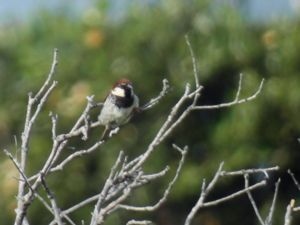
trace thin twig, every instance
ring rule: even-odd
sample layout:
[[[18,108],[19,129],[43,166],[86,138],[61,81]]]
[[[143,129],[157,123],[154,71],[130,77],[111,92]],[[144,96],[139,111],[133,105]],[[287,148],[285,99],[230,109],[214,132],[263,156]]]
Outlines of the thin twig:
[[[298,190],[300,191],[300,185],[296,178],[295,177],[295,176],[291,171],[289,168],[288,173],[291,177]]]
[[[250,191],[251,190],[247,190],[247,194],[253,208],[255,212],[256,216],[258,219],[261,225],[265,225],[265,224],[262,218],[255,202]],[[249,174],[244,174],[245,185],[245,189],[248,189],[249,187]]]
[[[116,172],[118,167],[121,163],[124,155],[123,151],[121,151],[115,163],[111,169],[109,176],[106,181],[104,186],[100,194],[99,195],[98,200],[94,208],[94,212],[93,212],[91,221],[91,225],[97,224],[98,217],[105,199],[105,198],[113,184],[112,178],[113,178]]]
[[[132,171],[133,171],[142,166],[142,165],[154,150],[156,146],[160,143],[162,142],[161,137],[166,130],[171,124],[179,109],[185,101],[190,91],[190,86],[191,85],[187,84],[183,95],[180,99],[175,105],[172,109],[167,119],[160,129],[155,137],[148,147],[145,153],[144,153],[133,167],[131,170]]]
[[[293,198],[288,205],[286,211],[285,216],[284,225],[291,225],[292,219],[292,214],[295,203],[295,201]]]
[[[203,179],[200,197],[186,218],[184,225],[190,225],[197,212],[202,208],[214,206],[233,199],[239,196],[261,187],[265,186],[267,184],[266,180],[261,181],[251,186],[249,186],[247,180],[245,182],[245,188],[239,191],[237,191],[224,197],[214,200],[207,202],[205,202],[206,198],[208,195],[210,191],[212,191],[220,177],[226,176],[230,176],[243,175],[247,174],[247,176],[252,173],[267,173],[267,171],[271,171],[279,169],[276,167],[274,167],[262,169],[253,169],[243,170],[228,172],[222,170],[223,166],[223,162],[219,164],[219,168],[215,174],[214,177],[207,187],[205,179]],[[275,204],[274,199],[269,213],[269,217],[273,212],[273,208]],[[276,187],[275,194],[277,196],[278,189]],[[274,198],[276,198],[275,195]]]
[[[185,37],[186,43],[189,49],[192,60],[193,67],[193,71],[195,83],[196,89],[200,86],[199,84],[198,71],[196,62],[196,58],[195,58],[193,49],[190,42],[188,35],[185,35]]]
[[[267,217],[265,221],[265,224],[268,225],[272,225],[272,220],[275,209],[276,202],[278,194],[279,186],[281,181],[279,178],[275,185],[275,190],[271,206]]]
[[[56,130],[57,124],[57,116],[52,115],[52,133],[53,145],[48,158],[40,171],[35,175],[27,179],[25,173],[24,174],[28,150],[28,145],[32,127],[41,111],[41,110],[57,82],[55,81],[50,85],[57,63],[57,50],[54,51],[53,60],[49,75],[39,91],[34,97],[29,93],[24,130],[22,135],[21,156],[21,161],[20,165],[16,164],[20,174],[18,196],[24,199],[18,198],[17,216],[15,222],[16,225],[22,225],[26,218],[27,209],[35,197],[40,198],[36,191],[41,184],[45,189],[52,205],[52,210],[46,201],[41,200],[47,209],[54,215],[54,219],[50,224],[62,224],[62,218],[66,219],[71,224],[75,223],[69,218],[68,214],[92,202],[96,202],[94,210],[91,219],[91,224],[101,224],[109,214],[120,208],[125,208],[129,210],[144,211],[151,211],[156,209],[164,203],[169,195],[171,190],[177,179],[182,168],[187,150],[186,148],[182,149],[176,145],[172,146],[181,153],[181,159],[173,178],[169,183],[162,197],[157,203],[152,206],[139,207],[123,205],[123,203],[135,188],[142,186],[157,178],[164,176],[170,168],[167,167],[161,171],[156,173],[148,174],[143,173],[142,167],[156,147],[170,135],[183,121],[193,110],[214,109],[228,107],[255,99],[262,89],[264,80],[263,79],[256,93],[249,97],[243,99],[239,99],[242,88],[242,74],[240,77],[237,92],[235,98],[232,102],[217,105],[207,106],[197,106],[198,99],[203,88],[199,83],[197,63],[194,52],[188,37],[186,36],[186,41],[192,60],[195,88],[191,88],[189,84],[186,84],[184,93],[181,97],[174,105],[165,121],[149,145],[144,153],[129,162],[121,150],[119,156],[112,168],[108,177],[100,193],[84,200],[65,210],[61,211],[58,207],[54,196],[45,182],[45,177],[51,172],[63,169],[65,165],[82,155],[89,154],[105,143],[101,140],[96,142],[89,147],[75,152],[69,155],[59,163],[57,163],[63,150],[67,145],[71,138],[82,135],[82,139],[87,140],[90,129],[101,125],[99,121],[90,121],[90,110],[101,105],[93,102],[94,96],[88,96],[86,107],[69,132],[61,134],[57,134]],[[210,183],[206,186],[205,179],[203,180],[201,194],[197,203],[191,211],[187,219],[185,225],[189,224],[197,211],[201,208],[210,206],[224,202],[255,189],[265,185],[265,180],[248,187],[248,185],[242,190],[222,198],[209,202],[205,202],[206,197],[214,188],[220,177],[227,176],[241,175],[255,173],[263,173],[268,175],[268,172],[279,168],[256,169],[228,172],[222,171],[223,163],[221,163],[218,170]],[[169,87],[168,81],[164,78],[162,90],[156,98],[152,98],[141,110],[147,110],[151,108],[155,105],[167,94]],[[139,221],[131,220],[127,224],[149,224],[150,221]],[[273,200],[269,215],[272,216],[274,210],[275,200]],[[25,185],[28,185],[29,191],[25,196]],[[110,137],[118,131],[118,129],[111,132]],[[276,200],[278,190],[276,188],[274,196]]]
[[[140,172],[133,182],[126,187],[123,191],[122,195],[110,203],[104,208],[100,210],[96,216],[95,221],[93,221],[92,220],[91,225],[99,225],[103,223],[106,216],[107,216],[111,213],[119,208],[118,206],[124,201],[127,199],[131,192],[133,187],[142,175],[142,172]]]
[[[265,174],[266,172],[277,171],[279,170],[279,166],[274,166],[276,167],[264,168],[260,168],[248,169],[244,169],[237,171],[223,171],[221,172],[221,176],[235,176],[239,175],[250,174],[263,173]]]
[[[184,225],[189,225],[195,216],[199,209],[203,207],[205,199],[208,194],[212,189],[216,183],[220,176],[224,163],[225,162],[221,162],[217,171],[214,177],[206,189],[205,185],[206,187],[205,182],[203,182],[202,187],[201,193],[199,198],[197,202],[193,208],[192,208],[185,221]]]
[[[61,225],[63,224],[60,214],[60,210],[58,206],[55,198],[53,193],[50,189],[46,183],[45,179],[44,178],[43,174],[41,175],[42,181],[42,185],[44,188],[51,203],[53,212],[54,212],[55,219],[55,223],[56,221],[57,225]]]
[[[238,89],[236,94],[235,101],[238,101],[239,99],[242,88],[242,85],[243,75],[241,72],[239,79]]]
[[[57,122],[58,118],[57,114],[53,114],[51,111],[49,114],[50,118],[51,116],[52,126],[52,138],[53,142],[55,140],[57,135],[56,134]]]
[[[13,157],[11,153],[6,150],[4,150],[4,153],[10,158],[21,175],[23,179],[23,181],[27,184],[28,188],[32,191],[37,199],[44,205],[46,209],[54,215],[54,213],[51,208],[45,200],[36,192],[34,192],[27,178],[16,159]],[[66,216],[65,218],[70,222],[72,220]]]
[[[147,220],[139,221],[135,220],[131,220],[127,222],[126,225],[149,225],[153,224],[152,221]]]
[[[156,98],[152,98],[148,103],[141,107],[140,106],[140,110],[144,111],[149,109],[156,105],[163,97],[167,94],[170,87],[169,83],[167,79],[163,79],[162,84],[163,82],[163,86],[162,90]]]
[[[74,159],[80,156],[82,156],[90,153],[98,149],[101,145],[105,143],[105,141],[101,140],[95,143],[90,147],[86,149],[80,150],[75,152],[70,155],[60,163],[56,166],[50,169],[50,172],[54,172],[60,170],[62,170],[65,166],[66,164],[70,162]]]
[[[255,93],[252,96],[238,100],[239,99],[235,99],[232,101],[227,103],[223,103],[215,105],[207,105],[197,106],[193,107],[193,110],[208,110],[224,108],[230,107],[236,105],[241,104],[254,100],[260,93],[262,89],[264,83],[264,79],[263,78],[259,86],[259,87]],[[239,92],[239,89],[238,90]]]
[[[54,49],[53,59],[50,71],[47,78],[41,88],[33,98],[31,93],[28,94],[28,101],[26,114],[24,126],[24,129],[22,133],[21,156],[21,160],[20,165],[21,171],[25,171],[26,164],[27,160],[28,150],[28,145],[33,124],[35,123],[37,117],[49,96],[50,94],[57,84],[56,80],[51,83],[53,84],[49,86],[51,80],[53,75],[54,75],[57,64],[57,49]],[[27,213],[27,209],[33,200],[34,194],[34,190],[26,197],[26,201],[24,201],[25,193],[25,183],[20,179],[18,190],[18,202],[16,212],[15,225],[22,225]],[[33,110],[33,105],[37,104],[34,113]],[[35,190],[35,189],[32,184],[32,189]]]
[[[157,209],[166,201],[171,189],[177,180],[178,177],[184,163],[185,159],[188,149],[188,147],[186,146],[182,149],[176,145],[174,144],[173,143],[173,147],[180,152],[181,156],[181,159],[178,166],[174,177],[170,182],[168,186],[165,190],[163,196],[157,203],[152,206],[147,206],[141,207],[125,205],[119,205],[119,207],[127,210],[138,211],[154,211]]]
[[[9,157],[17,169],[19,173],[22,178],[23,179],[19,181],[21,182],[25,182],[29,189],[33,192],[34,192],[34,191],[31,186],[31,185],[28,180],[24,172],[19,164],[15,159],[10,152],[5,149],[3,150],[5,154]]]
[[[49,85],[52,78],[55,73],[58,62],[58,49],[55,48],[53,52],[53,58],[52,63],[49,74],[48,74],[47,78],[42,86],[38,92],[34,97],[35,100],[37,101],[41,96],[48,86]]]
[[[299,207],[294,207],[293,209],[293,213],[294,212],[300,211],[300,207],[298,206]]]
[[[217,200],[211,201],[203,204],[203,207],[209,207],[214,206],[227,201],[235,198],[246,193],[248,192],[246,191],[251,191],[266,185],[268,183],[264,180],[260,182],[253,185],[249,186],[249,188],[245,189],[243,189],[225,197],[221,198]]]
[[[96,201],[99,197],[99,194],[97,194],[84,200],[65,210],[61,212],[62,217],[63,216],[71,213],[85,206],[86,205]],[[155,174],[143,175],[141,177],[141,181],[133,187],[138,187],[150,182],[152,180],[156,179],[165,175],[169,169],[169,167],[166,167],[165,169]],[[116,195],[112,193],[106,196],[105,201],[106,201],[112,198],[112,197]]]

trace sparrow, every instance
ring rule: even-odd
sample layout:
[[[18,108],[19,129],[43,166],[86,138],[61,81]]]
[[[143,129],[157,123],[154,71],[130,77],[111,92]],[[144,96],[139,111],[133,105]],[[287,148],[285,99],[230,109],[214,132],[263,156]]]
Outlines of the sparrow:
[[[134,113],[138,111],[139,107],[139,98],[135,95],[131,81],[127,79],[121,79],[115,83],[112,88],[105,100],[101,111],[98,117],[98,121],[99,121],[101,125],[106,126],[101,139],[105,139],[107,135],[110,130],[118,127],[125,124],[130,120]]]

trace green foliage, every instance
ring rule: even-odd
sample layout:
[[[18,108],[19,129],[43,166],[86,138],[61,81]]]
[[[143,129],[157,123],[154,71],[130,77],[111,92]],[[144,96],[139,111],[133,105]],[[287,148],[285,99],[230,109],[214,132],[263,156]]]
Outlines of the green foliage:
[[[55,79],[59,80],[59,85],[52,95],[32,134],[28,170],[29,175],[34,174],[42,165],[50,150],[50,119],[47,112],[52,111],[59,114],[58,132],[67,131],[85,105],[87,95],[95,94],[97,101],[103,100],[112,83],[124,76],[133,81],[142,103],[146,102],[160,91],[162,78],[168,78],[172,86],[172,91],[158,106],[133,119],[132,123],[125,126],[116,137],[92,155],[78,159],[66,167],[64,171],[53,174],[49,177],[49,183],[57,195],[60,205],[66,208],[86,197],[93,195],[100,190],[119,151],[123,149],[131,158],[145,150],[169,112],[171,107],[183,92],[184,83],[193,81],[191,59],[183,36],[188,33],[198,60],[201,84],[205,86],[199,104],[214,104],[232,100],[235,96],[239,72],[245,75],[242,96],[247,96],[255,91],[263,77],[267,80],[261,96],[253,102],[223,110],[194,112],[160,148],[146,165],[146,171],[157,171],[171,163],[173,171],[167,176],[170,180],[178,162],[178,155],[171,147],[171,143],[190,146],[190,152],[181,176],[170,198],[170,203],[157,212],[153,218],[158,224],[178,224],[198,197],[203,177],[210,179],[217,168],[219,162],[225,160],[225,169],[236,169],[269,165],[281,165],[282,171],[289,167],[296,172],[300,156],[296,139],[299,135],[300,81],[299,71],[300,47],[300,29],[298,20],[276,22],[270,25],[247,24],[235,9],[224,7],[212,8],[208,1],[165,1],[161,3],[130,5],[122,19],[114,19],[115,15],[110,13],[110,4],[106,1],[99,1],[93,9],[87,10],[81,18],[70,16],[64,9],[56,13],[44,11],[33,15],[29,22],[0,28],[0,139],[3,147],[16,151],[13,135],[20,139],[26,108],[26,94],[30,91],[36,91],[45,78],[50,66],[53,47],[59,48],[59,64]],[[0,174],[1,212],[0,219],[4,224],[11,224],[14,216],[15,198],[18,183],[12,177],[17,175],[9,160],[1,155]],[[154,182],[151,187],[140,190],[130,200],[132,204],[146,204],[160,197],[168,179]],[[217,218],[206,212],[203,224],[235,224],[225,214],[227,210],[222,210]],[[47,223],[50,218],[39,216],[46,214],[36,201],[29,212],[34,224]],[[87,143],[76,139],[71,145],[78,149],[88,146],[101,135],[101,129],[93,130],[92,138]],[[254,216],[248,216],[250,208],[235,215],[235,222],[243,220],[244,224],[254,224]],[[126,212],[121,212],[109,219],[108,224],[123,224],[125,218],[131,218]],[[73,214],[77,221],[89,218],[92,205]],[[219,188],[218,192],[227,192],[237,180],[233,180]],[[185,210],[170,216],[170,211],[179,206]],[[291,181],[287,180],[290,193],[285,193],[289,198],[293,191]],[[228,206],[236,209],[245,199]],[[75,150],[67,147],[65,155]],[[270,191],[264,195],[270,196]],[[133,214],[138,217],[142,214]]]

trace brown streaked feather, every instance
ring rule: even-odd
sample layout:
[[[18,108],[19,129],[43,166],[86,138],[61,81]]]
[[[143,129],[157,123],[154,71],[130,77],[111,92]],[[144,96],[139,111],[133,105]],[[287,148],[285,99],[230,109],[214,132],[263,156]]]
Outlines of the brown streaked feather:
[[[132,85],[132,82],[126,78],[123,78],[119,80],[113,85],[113,89],[114,88],[121,85],[128,85],[126,84]]]

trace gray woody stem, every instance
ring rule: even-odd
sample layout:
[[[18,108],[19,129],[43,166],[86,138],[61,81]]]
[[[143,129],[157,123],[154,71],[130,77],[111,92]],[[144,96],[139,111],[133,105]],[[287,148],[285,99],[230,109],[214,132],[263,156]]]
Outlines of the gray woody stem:
[[[41,110],[49,95],[56,85],[57,83],[55,80],[49,88],[49,86],[52,78],[55,72],[56,67],[58,63],[57,58],[57,49],[54,49],[53,60],[50,71],[46,80],[41,88],[33,98],[31,92],[28,96],[28,102],[25,121],[24,125],[24,129],[22,133],[21,156],[21,160],[20,167],[23,172],[25,172],[26,166],[27,157],[29,149],[28,150],[28,145],[30,138],[32,127],[37,117]],[[17,225],[22,225],[22,224],[27,212],[28,203],[24,199],[25,191],[25,187],[26,183],[22,180],[22,176],[20,173],[20,178],[18,190],[17,206],[16,213],[16,218],[14,224]],[[33,107],[35,103],[37,103],[37,108],[33,113]]]
[[[264,186],[266,185],[266,181],[264,180],[250,186],[248,184],[248,180],[245,181],[245,188],[241,190],[231,194],[225,197],[220,198],[209,202],[205,202],[206,199],[208,195],[214,188],[220,178],[225,176],[229,176],[244,175],[246,179],[249,174],[259,173],[263,172],[264,174],[271,171],[275,171],[279,169],[279,167],[275,167],[262,169],[254,169],[242,170],[230,172],[223,171],[223,162],[221,162],[219,168],[214,177],[207,187],[205,181],[203,181],[201,193],[199,198],[197,202],[188,215],[185,221],[184,225],[190,225],[197,212],[201,209],[205,207],[214,206],[219,204],[233,199],[243,194],[247,194],[251,191]],[[278,190],[276,187],[275,195],[277,196],[277,192]],[[273,210],[273,205],[276,203],[272,203],[271,210]],[[274,212],[270,212],[269,214],[273,213]],[[248,171],[249,173],[246,172]]]
[[[92,109],[101,104],[95,104],[91,95],[87,97],[87,106],[69,131],[58,135],[56,129],[58,121],[58,116],[54,114],[50,114],[52,123],[52,138],[53,144],[48,157],[40,170],[34,175],[28,178],[25,173],[27,156],[29,151],[28,146],[32,128],[39,114],[50,94],[57,84],[57,82],[52,80],[57,64],[57,49],[54,50],[53,60],[50,71],[47,78],[41,88],[34,97],[31,93],[29,96],[24,128],[22,135],[21,156],[20,163],[8,152],[5,153],[10,157],[20,173],[18,196],[18,205],[16,211],[15,225],[29,224],[26,217],[27,210],[35,198],[38,198],[46,208],[54,217],[51,225],[57,224],[60,225],[64,223],[63,219],[67,221],[71,224],[75,224],[70,218],[69,214],[90,203],[96,202],[94,210],[91,218],[91,225],[102,224],[108,215],[117,210],[122,209],[138,211],[152,211],[158,209],[167,199],[176,181],[183,166],[187,152],[187,147],[182,149],[174,144],[173,147],[181,153],[181,159],[174,176],[166,188],[161,199],[151,206],[132,206],[123,204],[134,189],[145,185],[156,179],[165,175],[169,169],[169,166],[159,172],[148,174],[144,174],[142,167],[156,149],[184,120],[192,111],[215,109],[229,107],[247,102],[255,99],[260,93],[263,86],[264,80],[262,80],[256,92],[252,96],[244,98],[240,98],[240,94],[242,90],[242,74],[240,77],[236,94],[233,101],[216,105],[205,106],[197,105],[201,93],[202,87],[199,82],[197,64],[194,52],[188,37],[186,36],[186,42],[192,61],[193,70],[194,86],[186,83],[184,92],[172,108],[165,121],[157,133],[144,152],[132,160],[128,162],[122,151],[121,152],[106,181],[101,191],[97,194],[61,211],[58,206],[54,195],[46,183],[45,179],[49,173],[61,170],[69,163],[78,157],[92,153],[101,146],[105,144],[105,141],[99,140],[95,142],[89,147],[74,152],[59,162],[61,153],[68,143],[71,138],[81,136],[83,140],[87,140],[89,136],[89,129],[100,126],[99,121],[89,121],[89,114]],[[212,180],[208,185],[203,181],[201,194],[199,199],[187,217],[184,225],[189,225],[199,209],[210,206],[216,205],[242,195],[265,185],[266,181],[259,182],[250,186],[247,184],[244,189],[219,199],[209,202],[205,202],[207,196],[214,188],[221,177],[261,173],[267,174],[270,172],[278,169],[278,167],[267,168],[263,169],[252,169],[229,172],[223,171],[223,163],[221,163],[217,172]],[[141,111],[148,110],[154,106],[167,94],[169,87],[168,81],[164,78],[162,90],[156,98],[152,98],[148,103],[141,107]],[[277,185],[273,201],[266,224],[269,225],[273,214],[278,189]],[[50,206],[37,192],[40,186],[44,187],[51,204]],[[131,220],[126,224],[150,224],[152,221],[145,220],[141,221],[135,220]],[[114,134],[118,132],[118,129],[112,131],[110,137]],[[27,193],[24,191],[28,189]]]

